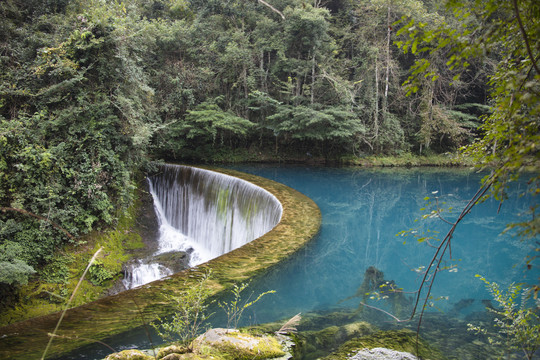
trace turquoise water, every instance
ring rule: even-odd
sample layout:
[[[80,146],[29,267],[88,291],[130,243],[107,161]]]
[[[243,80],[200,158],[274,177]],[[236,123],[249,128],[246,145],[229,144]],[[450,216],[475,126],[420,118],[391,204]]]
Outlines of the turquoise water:
[[[439,239],[443,238],[450,226],[438,218],[419,219],[431,209],[426,203],[437,199],[446,219],[452,222],[477,190],[482,175],[458,169],[362,169],[295,166],[260,166],[242,165],[231,168],[265,177],[285,184],[307,195],[317,203],[322,213],[322,227],[319,235],[297,254],[252,283],[244,296],[270,290],[276,290],[245,311],[242,325],[279,321],[289,318],[296,314],[325,314],[358,310],[361,301],[402,318],[406,318],[414,295],[421,281],[424,268],[432,257]],[[452,335],[460,338],[450,346],[466,348],[476,338],[466,331],[466,322],[478,318],[477,314],[485,314],[486,300],[491,298],[483,284],[475,275],[479,274],[504,286],[514,282],[536,283],[540,273],[538,269],[526,270],[525,257],[532,252],[532,241],[523,242],[509,234],[500,234],[509,222],[526,220],[518,216],[531,206],[530,199],[511,196],[501,205],[492,198],[477,206],[459,225],[452,240],[451,256],[445,256],[445,270],[439,272],[426,310],[438,317],[430,323],[429,316],[425,322],[426,329],[435,328],[438,338]],[[355,295],[364,282],[365,274],[370,267],[377,269],[385,281],[402,290],[399,300],[401,307],[395,308],[380,289],[370,289],[370,296]],[[358,315],[356,320],[366,320],[380,328],[387,328],[408,326],[415,329],[415,323],[396,324],[390,316],[380,311],[371,311]],[[108,342],[117,349],[149,346],[143,331],[134,331],[132,335],[125,334]],[[100,358],[106,354],[87,347],[73,358]],[[224,315],[216,308],[212,326],[224,326]],[[420,242],[413,235],[432,237],[428,241]],[[523,189],[524,184],[517,184],[510,193]],[[454,358],[480,358],[475,355],[461,355]],[[409,236],[397,235],[404,230],[409,232]],[[452,349],[442,349],[447,353],[452,354]],[[321,328],[330,325],[322,321]]]
[[[305,194],[315,201],[321,209],[323,221],[320,235],[300,254],[283,266],[272,271],[253,286],[258,291],[271,289],[276,290],[253,314],[257,321],[271,321],[292,316],[300,312],[321,311],[339,308],[357,308],[363,297],[354,295],[362,284],[367,269],[372,266],[384,273],[384,279],[403,289],[405,299],[411,298],[421,282],[424,268],[432,257],[439,239],[443,239],[451,226],[438,218],[419,219],[435,207],[426,207],[428,200],[434,205],[437,197],[444,217],[452,223],[478,189],[482,175],[455,169],[405,169],[371,170],[346,168],[251,166],[234,166],[238,170],[262,176],[285,184]],[[500,203],[492,199],[476,206],[458,226],[451,243],[451,256],[444,256],[446,269],[439,272],[432,291],[433,298],[428,303],[428,311],[444,311],[463,317],[472,312],[485,309],[481,301],[491,298],[476,273],[505,286],[513,282],[535,282],[539,275],[538,269],[526,271],[525,258],[532,250],[532,241],[523,242],[508,234],[501,234],[508,223],[525,220],[517,214],[524,214],[531,204],[529,199],[511,197],[499,207]],[[373,295],[367,298],[369,304],[392,312],[389,302]],[[433,238],[420,243],[413,235]],[[397,234],[411,229],[408,236]],[[520,190],[520,184],[513,188],[513,192]],[[402,313],[400,317],[404,318],[409,314]]]

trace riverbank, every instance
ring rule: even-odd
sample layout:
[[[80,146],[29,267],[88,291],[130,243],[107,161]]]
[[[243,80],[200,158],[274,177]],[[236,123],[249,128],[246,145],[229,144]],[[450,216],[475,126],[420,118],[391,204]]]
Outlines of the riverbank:
[[[134,197],[136,201],[127,210],[119,215],[119,220],[114,228],[101,231],[95,230],[58,250],[47,265],[38,270],[38,274],[25,285],[21,286],[11,299],[4,299],[0,313],[0,327],[29,319],[54,313],[63,310],[67,300],[78,285],[78,290],[72,300],[71,305],[78,306],[89,303],[98,299],[119,291],[118,287],[122,276],[122,264],[129,260],[132,256],[133,251],[147,247],[153,236],[148,214],[153,215],[152,200],[141,181]],[[89,261],[99,248],[102,249],[96,261],[83,281],[78,283]]]

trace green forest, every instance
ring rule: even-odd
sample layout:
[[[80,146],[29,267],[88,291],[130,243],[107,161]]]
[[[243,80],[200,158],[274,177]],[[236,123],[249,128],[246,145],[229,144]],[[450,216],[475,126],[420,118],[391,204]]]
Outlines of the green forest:
[[[531,0],[162,0],[2,0],[0,10],[0,295],[14,294],[32,278],[62,279],[67,271],[57,252],[66,245],[78,246],[86,233],[117,227],[135,201],[139,182],[155,161],[214,163],[249,161],[354,161],[370,156],[423,156],[458,153],[476,164],[495,168],[493,195],[504,199],[504,186],[528,170],[534,193],[538,193],[540,122],[540,4]],[[533,221],[522,225],[523,234],[537,235],[538,223],[531,208]],[[104,268],[94,275],[98,283],[114,276]]]

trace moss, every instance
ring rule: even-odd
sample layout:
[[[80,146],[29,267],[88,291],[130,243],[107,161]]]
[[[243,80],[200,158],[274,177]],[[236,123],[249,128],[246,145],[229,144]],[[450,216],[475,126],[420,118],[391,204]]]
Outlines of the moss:
[[[188,352],[188,349],[185,347],[177,345],[170,345],[159,349],[158,353],[157,354],[157,359],[161,359],[169,355],[170,354],[184,354]]]
[[[251,359],[255,360],[260,359],[268,359],[278,357],[285,355],[279,343],[274,338],[269,338],[265,341],[260,341],[257,346],[250,348],[239,347],[232,343],[225,343],[215,346],[215,349],[220,353],[222,353],[222,357],[226,359],[227,358],[241,360],[246,360]]]
[[[258,359],[267,359],[284,356],[285,352],[283,351],[281,343],[273,336],[265,335],[256,335],[252,333],[241,332],[237,330],[216,329],[212,329],[207,332],[196,339],[193,343],[194,352],[208,354],[221,359],[239,360]]]
[[[410,330],[392,330],[390,331],[381,331],[365,336],[356,338],[346,342],[330,355],[324,358],[326,360],[336,360],[347,359],[349,355],[356,350],[366,348],[370,349],[380,347],[414,354],[425,360],[444,360],[445,358],[440,351],[430,346],[420,338],[416,345],[416,333]]]

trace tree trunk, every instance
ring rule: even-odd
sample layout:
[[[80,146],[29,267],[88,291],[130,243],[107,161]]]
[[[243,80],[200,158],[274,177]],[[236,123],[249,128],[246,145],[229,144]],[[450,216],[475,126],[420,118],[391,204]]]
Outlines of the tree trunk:
[[[379,78],[378,71],[378,58],[377,56],[375,63],[375,96],[374,117],[374,121],[373,126],[374,136],[373,136],[375,147],[376,147],[378,136],[379,129],[378,116],[379,108],[378,110],[379,102],[379,85],[378,76]]]
[[[315,77],[315,51],[312,57],[312,71],[311,75],[312,79],[311,86],[311,98],[310,101],[312,106],[314,103],[314,95]]]
[[[387,33],[386,56],[386,64],[385,85],[385,89],[382,107],[383,119],[385,119],[388,111],[388,99],[389,83],[390,63],[391,59],[390,58],[391,31],[391,25],[390,21],[391,17],[391,11],[390,2],[388,2],[387,15]]]

